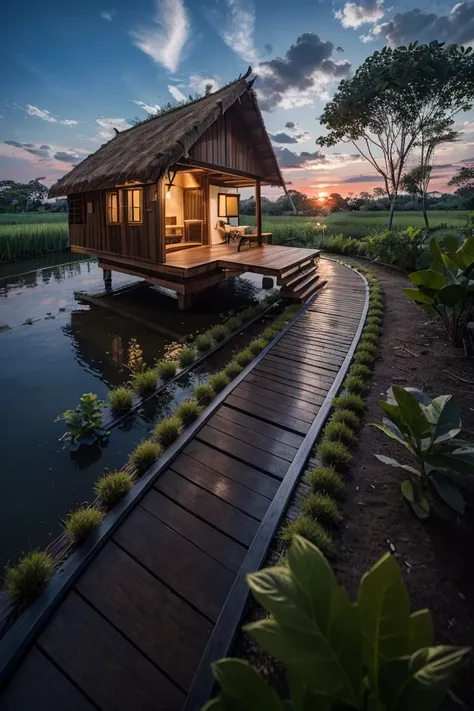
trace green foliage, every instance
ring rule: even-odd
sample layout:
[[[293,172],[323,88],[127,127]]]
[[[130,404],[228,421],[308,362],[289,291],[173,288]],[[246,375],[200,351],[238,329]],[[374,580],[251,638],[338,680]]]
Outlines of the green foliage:
[[[234,359],[238,364],[244,368],[246,366],[254,359],[254,354],[248,348],[241,351],[235,355]]]
[[[42,255],[47,253],[65,251],[69,246],[69,235],[67,222],[61,223],[52,223],[34,224],[29,223],[10,225],[0,224],[0,261],[7,261]],[[32,213],[35,219],[39,222],[38,213]]]
[[[231,317],[226,321],[226,326],[228,327],[229,331],[234,331],[242,326],[244,319],[239,315],[235,315]]]
[[[264,651],[285,667],[288,684],[284,687],[289,698],[281,699],[248,662],[237,659],[223,659],[213,664],[213,673],[220,686],[220,695],[205,706],[205,711],[333,711],[344,708],[359,711],[433,711],[440,708],[462,661],[470,649],[448,646],[433,646],[433,631],[430,613],[425,609],[411,612],[408,594],[398,563],[390,554],[386,554],[363,576],[355,605],[339,584],[322,551],[299,535],[293,534],[288,553],[288,565],[264,569],[247,576],[247,582],[255,598],[268,615],[247,625],[243,628]]]
[[[99,439],[108,435],[109,433],[101,429],[102,419],[102,411],[106,403],[97,399],[97,395],[90,393],[86,393],[81,396],[79,406],[74,410],[67,410],[58,416],[55,421],[65,420],[67,429],[65,433],[60,439],[70,440],[72,444],[78,446],[81,444],[91,445]]]
[[[313,493],[304,500],[302,508],[303,513],[315,519],[324,526],[337,526],[340,522],[341,516],[336,503],[330,495],[319,493]]]
[[[474,469],[474,445],[459,438],[462,426],[458,408],[449,394],[431,399],[419,390],[394,386],[388,392],[387,401],[380,401],[379,404],[387,415],[382,424],[374,424],[377,428],[406,448],[416,461],[416,466],[402,464],[390,457],[375,455],[379,460],[388,465],[402,469],[408,473],[409,478],[402,482],[401,487],[403,495],[419,518],[426,518],[429,514],[430,508],[426,495],[428,488],[435,492],[448,506],[461,515],[465,512],[465,501],[461,489],[462,485],[471,480]]]
[[[375,357],[372,352],[369,351],[364,348],[359,347],[356,351],[353,359],[355,364],[356,363],[368,365],[374,363]]]
[[[168,380],[172,378],[176,375],[178,363],[175,361],[162,360],[157,362],[156,367],[157,372],[160,377],[165,380]]]
[[[185,346],[181,350],[179,354],[179,363],[183,368],[188,366],[192,364],[196,358],[196,351],[193,347]]]
[[[366,340],[364,335],[359,343],[356,353],[362,351],[369,352],[367,353],[373,354],[377,353],[378,349],[376,345]],[[375,334],[370,334],[373,335]]]
[[[373,260],[395,265],[407,270],[415,269],[419,263],[427,238],[427,232],[420,228],[408,227],[404,230],[389,230],[372,234],[363,240],[366,250],[366,254]],[[375,301],[381,303],[377,297],[382,295],[383,291],[376,286],[370,289],[371,304]]]
[[[361,345],[367,343],[369,343],[378,344],[379,340],[379,336],[377,334],[373,333],[364,333],[361,338],[359,344]]]
[[[104,516],[103,512],[96,508],[91,506],[83,506],[75,511],[68,514],[65,520],[64,527],[66,533],[71,542],[76,546],[79,545],[102,523]]]
[[[133,404],[133,394],[130,388],[123,386],[119,386],[110,391],[109,396],[109,401],[112,408],[115,412],[122,412],[127,411],[131,409]]]
[[[179,417],[175,415],[175,416],[163,419],[154,429],[154,436],[159,443],[166,449],[177,440],[181,433],[182,426]]]
[[[441,319],[447,334],[453,344],[459,344],[464,336],[467,326],[474,312],[474,281],[473,277],[474,263],[474,236],[470,236],[459,248],[456,238],[451,239],[445,238],[443,252],[437,239],[433,238],[430,245],[433,260],[431,266],[427,269],[411,273],[409,277],[416,288],[403,289],[405,295],[414,301],[416,305],[430,317],[437,317]]]
[[[317,447],[317,453],[320,457],[321,461],[324,466],[332,466],[338,469],[343,469],[351,462],[352,456],[348,448],[339,441],[334,441],[326,439],[323,439]]]
[[[348,409],[355,412],[362,412],[365,408],[365,402],[361,396],[353,393],[348,393],[333,399],[333,405],[336,410],[341,409]]]
[[[231,330],[228,325],[218,324],[210,329],[208,332],[212,339],[216,342],[220,342],[224,340],[229,334]]]
[[[138,394],[145,395],[156,389],[158,377],[156,370],[150,368],[148,369],[138,371],[132,374],[131,383],[133,388]]]
[[[243,368],[242,366],[238,364],[235,360],[233,360],[228,363],[228,365],[224,368],[224,372],[232,379],[234,378],[242,372]]]
[[[248,348],[252,353],[252,354],[256,355],[262,351],[265,347],[267,345],[266,341],[262,338],[259,338],[252,340],[249,345]]]
[[[130,474],[125,471],[118,471],[102,475],[96,483],[94,489],[102,504],[107,508],[111,508],[123,498],[131,489],[133,485],[133,480]]]
[[[204,383],[199,385],[194,389],[193,394],[197,401],[201,404],[206,405],[210,403],[214,399],[216,394],[212,386],[207,383]]]
[[[332,420],[324,429],[324,438],[331,441],[341,442],[346,445],[351,445],[356,441],[356,437],[352,429],[345,423]]]
[[[300,514],[295,520],[287,520],[282,529],[281,536],[282,540],[291,543],[295,537],[302,537],[316,546],[327,556],[333,559],[337,557],[337,549],[330,533],[326,531],[320,523],[307,515]]]
[[[352,377],[353,376],[360,377],[366,380],[370,378],[372,374],[372,370],[367,366],[363,364],[359,363],[355,363],[350,367],[348,375]]]
[[[141,474],[147,470],[161,455],[163,451],[162,445],[149,439],[148,440],[144,440],[137,445],[130,455],[130,462],[138,471]]]
[[[16,566],[8,568],[6,572],[4,587],[8,597],[23,607],[37,597],[42,591],[52,576],[54,571],[54,562],[52,558],[48,553],[40,551],[35,551],[23,557]]]
[[[272,341],[273,339],[279,331],[280,329],[274,326],[270,326],[265,329],[261,334],[261,338],[268,342]]]
[[[362,377],[354,375],[349,375],[344,381],[343,386],[348,392],[357,393],[364,393],[367,389],[367,383]]]
[[[224,370],[215,373],[209,377],[208,382],[212,389],[217,393],[222,391],[230,382],[230,378],[226,372]]]
[[[367,313],[367,317],[369,318],[376,317],[374,318],[380,317],[380,319],[383,315],[383,308],[379,307],[370,307],[370,305]]]
[[[213,339],[209,332],[204,333],[200,334],[195,338],[194,344],[198,351],[201,353],[208,351],[212,347],[213,343]]]
[[[314,492],[326,493],[332,496],[339,497],[343,494],[344,488],[344,484],[342,479],[338,472],[332,467],[327,467],[321,465],[310,470],[305,476],[304,481],[311,487]]]
[[[181,405],[176,409],[175,416],[179,418],[185,427],[189,425],[197,419],[201,411],[201,408],[196,400],[188,399],[181,403]]]
[[[379,336],[381,331],[380,326],[377,325],[373,323],[368,323],[364,328],[363,332],[363,336],[367,335],[368,334],[372,334],[378,336]]]

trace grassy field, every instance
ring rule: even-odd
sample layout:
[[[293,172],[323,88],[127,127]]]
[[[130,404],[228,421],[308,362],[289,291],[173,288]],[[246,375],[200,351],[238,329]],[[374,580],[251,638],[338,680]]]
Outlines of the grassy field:
[[[22,224],[0,224],[0,261],[9,261],[33,256],[37,256],[52,252],[59,252],[69,247],[68,226],[65,220],[48,223],[34,223],[26,222]]]
[[[67,223],[67,213],[35,212],[28,213],[0,213],[0,225],[9,225],[18,224],[22,225],[27,224],[40,224],[51,223],[55,224],[62,223]]]

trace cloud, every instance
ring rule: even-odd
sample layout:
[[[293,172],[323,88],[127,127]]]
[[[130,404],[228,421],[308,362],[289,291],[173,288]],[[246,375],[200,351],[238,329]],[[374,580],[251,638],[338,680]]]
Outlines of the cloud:
[[[392,46],[397,46],[415,40],[422,42],[437,41],[467,45],[474,42],[474,0],[456,3],[447,15],[438,15],[433,12],[427,12],[418,8],[397,14],[387,22],[376,25],[372,31],[372,37],[382,39]]]
[[[130,33],[134,40],[134,44],[157,63],[174,73],[178,68],[182,51],[188,39],[190,24],[187,11],[182,0],[155,0],[156,6],[153,25],[141,28]]]
[[[85,158],[89,152],[82,149],[72,149],[55,147],[45,144],[37,145],[29,143],[19,142],[11,140],[3,142],[7,145],[25,151],[37,158],[39,162],[54,165],[54,161],[76,165]]]
[[[144,110],[149,114],[154,114],[160,111],[161,106],[154,104],[148,104],[144,102],[138,100],[134,100],[133,102]]]
[[[311,137],[309,132],[304,131],[300,128],[298,123],[292,122],[290,121],[285,124],[285,128],[287,128],[288,132],[284,131],[280,131],[274,134],[269,135],[274,143],[297,143],[309,141]]]
[[[384,16],[383,0],[363,0],[359,4],[352,2],[346,2],[342,10],[336,11],[334,14],[335,18],[340,20],[344,28],[358,29],[362,24],[375,23]]]
[[[271,54],[273,50],[273,46],[272,45],[267,43],[268,44],[264,44],[264,52],[267,54]]]
[[[95,120],[101,129],[99,132],[98,137],[99,139],[108,140],[112,138],[116,135],[114,129],[115,128],[120,131],[130,128],[132,122],[128,119],[122,118],[108,118],[102,117]]]
[[[178,85],[182,88],[185,87],[189,87],[193,91],[200,94],[204,94],[206,89],[206,85],[210,84],[212,88],[211,87],[211,92],[215,92],[220,86],[219,82],[216,78],[205,76],[198,74],[191,74],[187,84],[182,84]]]
[[[324,159],[324,154],[319,151],[313,153],[304,151],[298,154],[286,148],[282,148],[276,147],[274,150],[280,166],[283,168],[302,168],[311,161],[314,162],[318,162]]]
[[[470,157],[472,158],[467,158],[460,161],[462,163],[470,163],[474,162],[474,157]]]
[[[100,16],[105,20],[112,22],[116,11],[114,7],[113,9],[107,11],[107,10],[102,11]]]
[[[266,111],[271,111],[278,107],[288,108],[312,104],[316,95],[324,96],[332,81],[346,77],[351,68],[351,64],[348,60],[340,61],[335,61],[332,57],[335,48],[332,42],[321,40],[318,35],[311,33],[305,33],[297,38],[296,43],[290,47],[283,58],[277,58],[261,63],[258,68],[259,80],[257,85],[260,107]]]
[[[64,119],[66,120],[60,120],[59,123],[64,125],[71,126],[76,125],[79,123],[75,120],[68,120]]]
[[[85,156],[83,154],[82,156],[73,152],[59,151],[53,154],[53,158],[59,161],[69,163],[75,165],[83,160]]]
[[[275,134],[269,134],[273,142],[282,144],[283,143],[297,143],[298,141],[296,137],[282,131]]]
[[[26,106],[26,110],[29,115],[34,116],[46,121],[56,123],[57,119],[52,116],[48,110],[42,110],[32,105],[28,104]]]
[[[173,97],[177,102],[181,102],[186,100],[186,96],[179,90],[177,86],[169,85],[168,86],[168,90]]]
[[[218,33],[229,48],[245,61],[251,64],[256,64],[259,60],[259,53],[255,46],[254,36],[256,15],[255,6],[253,0],[224,0],[225,10],[224,12],[215,11],[210,15],[210,19],[216,27]],[[266,49],[271,45],[265,45]]]
[[[349,184],[363,182],[378,182],[382,184],[383,180],[382,176],[373,174],[366,175],[361,175],[348,177],[340,180],[339,183]]]
[[[285,128],[290,129],[294,129],[296,127],[296,123],[292,121],[289,121],[285,123]]]
[[[331,171],[347,164],[361,163],[365,161],[359,154],[347,154],[337,153],[325,154],[320,151],[310,152],[304,151],[298,154],[292,151],[287,148],[275,147],[274,150],[279,163],[282,169],[298,169],[307,170],[322,169]]]

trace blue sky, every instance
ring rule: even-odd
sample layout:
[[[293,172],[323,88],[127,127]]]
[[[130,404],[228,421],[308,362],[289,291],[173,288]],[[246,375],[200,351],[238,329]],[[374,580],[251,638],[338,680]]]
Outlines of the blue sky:
[[[0,91],[0,178],[25,181],[42,176],[49,185],[113,135],[113,128],[124,129],[134,117],[144,118],[154,108],[204,90],[207,81],[217,88],[244,72],[250,63],[258,77],[255,86],[285,177],[295,187],[315,195],[325,192],[358,193],[381,184],[371,167],[344,144],[321,154],[314,142],[322,131],[317,118],[341,79],[350,76],[367,55],[387,44],[394,46],[417,39],[423,42],[437,39],[466,44],[474,44],[474,0],[463,2],[423,2],[400,0],[333,0],[168,0],[105,1],[85,0],[79,4],[46,0],[42,3],[27,0],[20,6],[11,0],[5,0],[0,31],[0,63],[5,70]],[[474,156],[474,113],[459,118],[463,141],[440,152],[432,188],[443,189],[458,165]],[[268,195],[277,196],[278,190],[269,189]]]

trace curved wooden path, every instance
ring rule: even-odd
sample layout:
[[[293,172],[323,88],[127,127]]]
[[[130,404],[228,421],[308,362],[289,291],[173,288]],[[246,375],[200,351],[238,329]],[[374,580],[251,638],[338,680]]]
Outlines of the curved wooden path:
[[[253,363],[234,381],[169,455],[166,468],[158,469],[126,515],[96,547],[82,574],[68,577],[70,581],[39,616],[28,632],[11,629],[0,643],[0,661],[6,674],[5,655],[13,650],[18,658],[1,696],[0,711],[93,711],[198,710],[213,690],[209,662],[228,653],[248,600],[244,574],[262,565],[266,552],[347,369],[361,331],[367,308],[367,285],[360,275],[337,263],[322,259],[317,270],[329,283]]]

